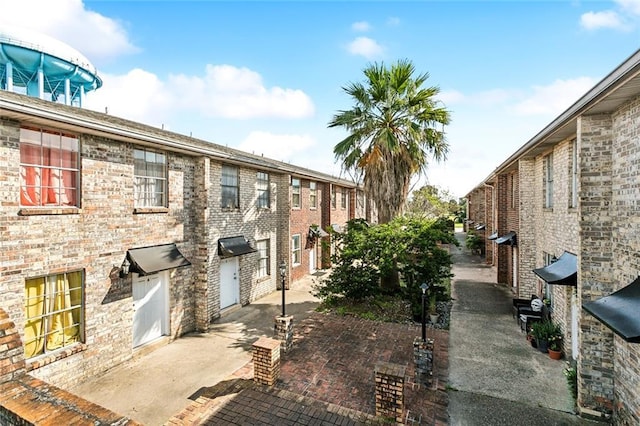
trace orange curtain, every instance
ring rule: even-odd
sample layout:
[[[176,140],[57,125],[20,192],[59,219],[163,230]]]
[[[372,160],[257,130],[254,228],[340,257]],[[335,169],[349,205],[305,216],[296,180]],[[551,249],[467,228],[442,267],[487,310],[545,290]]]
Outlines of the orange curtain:
[[[62,170],[60,166],[71,168],[77,167],[76,160],[77,152],[37,146],[23,142],[20,146],[21,161],[22,165],[21,170],[22,183],[21,192],[21,205],[28,206],[63,205],[76,206],[76,180],[77,172],[73,170]]]

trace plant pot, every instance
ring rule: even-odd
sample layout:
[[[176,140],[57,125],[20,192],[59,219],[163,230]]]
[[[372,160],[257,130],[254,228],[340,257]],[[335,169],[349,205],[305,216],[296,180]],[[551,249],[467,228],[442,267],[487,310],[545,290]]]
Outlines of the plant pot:
[[[431,323],[436,324],[438,321],[438,314],[430,314],[430,319]]]
[[[550,358],[556,360],[560,360],[562,356],[562,352],[558,350],[559,351],[551,350],[553,349],[548,349],[548,353]]]
[[[545,353],[549,352],[548,351],[548,340],[545,340],[541,339],[537,341],[537,346],[539,351]]]

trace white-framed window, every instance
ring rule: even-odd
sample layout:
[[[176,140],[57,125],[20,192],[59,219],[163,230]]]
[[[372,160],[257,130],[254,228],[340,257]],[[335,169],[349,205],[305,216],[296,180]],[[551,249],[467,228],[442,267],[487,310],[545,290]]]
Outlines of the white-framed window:
[[[28,207],[68,206],[79,207],[80,162],[79,157],[79,142],[76,136],[70,135],[55,131],[30,128],[20,128],[20,205]]]
[[[270,208],[270,181],[268,173],[261,172],[257,172],[257,207],[260,209],[266,209]]]
[[[229,165],[223,165],[221,175],[221,207],[223,208],[230,209],[239,208],[239,172],[238,167]]]
[[[571,144],[571,157],[572,155],[571,163],[570,176],[571,180],[570,187],[570,207],[575,209],[578,205],[578,168],[577,141],[578,140],[574,139]]]
[[[292,178],[291,182],[292,188],[292,207],[295,208],[300,208],[301,204],[301,183],[300,179],[296,178]]]
[[[317,208],[317,183],[313,181],[312,180],[309,184],[310,192],[310,208],[315,209]]]
[[[292,265],[299,265],[301,262],[301,238],[300,234],[297,234],[292,236]]]
[[[260,278],[266,277],[270,275],[270,249],[269,251],[270,243],[270,239],[265,239],[256,241],[256,247],[258,254],[258,264],[257,277]]]
[[[549,208],[553,208],[553,155],[552,153],[545,156],[543,161],[544,171],[544,207]]]
[[[137,207],[166,207],[167,195],[167,156],[163,153],[141,149],[134,149],[134,205]]]
[[[25,279],[25,320],[24,345],[25,355],[27,359],[65,347],[77,342],[82,342],[84,338],[84,276],[83,271],[70,272],[34,278]]]
[[[347,199],[348,189],[346,188],[342,188],[341,195],[341,207],[342,209],[346,209],[347,207]]]

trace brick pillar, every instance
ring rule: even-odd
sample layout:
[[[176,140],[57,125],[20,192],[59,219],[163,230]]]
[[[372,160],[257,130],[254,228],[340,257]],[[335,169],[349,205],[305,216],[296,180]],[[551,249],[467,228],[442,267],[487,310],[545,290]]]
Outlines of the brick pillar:
[[[209,218],[210,209],[208,203],[208,199],[210,191],[210,162],[208,158],[203,158],[196,163],[195,192],[196,196],[194,209],[196,213],[194,222],[196,241],[196,246],[192,260],[194,277],[195,305],[195,327],[197,331],[207,331],[212,318],[212,313],[209,308],[210,288],[209,282],[214,274],[210,267],[209,254],[215,252],[211,246]]]
[[[293,316],[275,316],[274,334],[274,338],[281,342],[281,351],[286,352],[292,349],[293,339]]]
[[[10,319],[8,314],[0,307],[0,384],[12,380],[26,372],[23,346],[21,340],[14,323]]]
[[[375,394],[376,416],[394,419],[398,423],[403,423],[404,419],[404,387],[405,367],[397,364],[382,362],[378,362],[375,367]]]
[[[416,378],[415,379],[416,383],[423,385],[427,387],[432,385],[433,363],[433,356],[434,340],[429,338],[428,337],[424,343],[421,337],[416,337],[413,342],[415,371]]]
[[[536,175],[535,160],[527,159],[529,160],[520,159],[518,163],[519,189],[519,198],[520,202],[519,209],[520,222],[524,225],[519,228],[518,239],[519,265],[518,270],[519,274],[518,279],[518,293],[513,297],[524,298],[530,298],[532,294],[538,294],[538,279],[536,275],[531,272],[534,268],[541,266],[537,261],[536,253],[538,253],[536,233],[536,226],[530,226],[536,223],[536,216],[541,213],[542,200],[536,190],[536,182],[538,175]]]
[[[274,385],[278,378],[280,373],[280,341],[264,337],[260,337],[253,345],[254,382],[270,386]]]

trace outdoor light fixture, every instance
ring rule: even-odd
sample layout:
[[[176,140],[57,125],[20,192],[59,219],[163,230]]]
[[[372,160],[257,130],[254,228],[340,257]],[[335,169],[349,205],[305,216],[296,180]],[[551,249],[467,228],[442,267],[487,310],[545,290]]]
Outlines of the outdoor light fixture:
[[[130,269],[130,263],[126,257],[125,258],[120,268],[120,270],[119,274],[120,278],[125,278],[128,276]]]
[[[282,260],[279,266],[280,274],[282,282],[281,284],[282,288],[281,287],[282,293],[282,317],[286,316],[285,315],[285,281],[287,265],[285,261],[283,260]]]
[[[426,317],[425,313],[426,309],[426,290],[428,289],[428,285],[426,283],[422,283],[420,287],[422,291],[422,341],[426,343]]]
[[[558,259],[555,255],[550,259],[551,264],[555,263]]]

